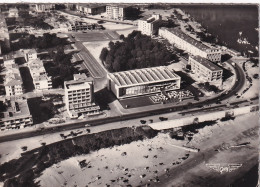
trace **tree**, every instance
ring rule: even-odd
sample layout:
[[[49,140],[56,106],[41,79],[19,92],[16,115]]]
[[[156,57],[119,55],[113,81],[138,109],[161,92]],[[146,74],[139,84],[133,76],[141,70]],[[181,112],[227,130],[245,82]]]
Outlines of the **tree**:
[[[102,62],[104,62],[106,59],[108,53],[108,49],[107,48],[103,48],[101,52],[100,57],[99,57]]]
[[[120,40],[124,40],[125,38],[125,37],[122,33],[119,37]]]

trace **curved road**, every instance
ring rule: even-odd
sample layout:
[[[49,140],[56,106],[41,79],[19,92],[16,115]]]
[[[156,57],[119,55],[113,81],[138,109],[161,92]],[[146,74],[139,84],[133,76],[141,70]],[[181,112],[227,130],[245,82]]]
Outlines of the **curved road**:
[[[219,96],[218,97],[203,101],[195,103],[191,105],[170,106],[166,108],[162,109],[155,109],[148,111],[140,112],[118,116],[111,117],[100,119],[95,119],[82,122],[75,123],[69,124],[64,124],[63,126],[55,127],[50,127],[45,129],[41,131],[35,131],[9,135],[0,137],[0,143],[2,142],[31,137],[50,133],[54,133],[67,130],[71,130],[79,128],[84,128],[86,123],[87,124],[91,124],[92,126],[109,123],[138,118],[161,114],[179,111],[195,108],[201,105],[208,104],[216,103],[217,101],[221,101],[231,97],[241,89],[244,84],[245,80],[245,78],[243,70],[237,65],[236,64],[235,68],[237,79],[234,85],[231,89],[231,90],[225,93],[223,93]]]

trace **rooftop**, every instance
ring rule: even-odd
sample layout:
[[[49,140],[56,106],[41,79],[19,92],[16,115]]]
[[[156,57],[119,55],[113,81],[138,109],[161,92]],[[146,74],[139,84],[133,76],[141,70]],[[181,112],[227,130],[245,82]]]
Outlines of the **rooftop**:
[[[180,78],[179,76],[174,73],[174,72],[169,70],[167,67],[163,66],[158,66],[160,67],[147,68],[125,71],[113,73],[109,73],[108,76],[114,81],[117,86],[130,86],[144,84],[156,82],[160,82],[170,80],[175,80]]]
[[[4,112],[3,113],[3,119],[0,119],[0,121],[7,121],[12,119],[16,119],[22,117],[27,117],[31,116],[30,113],[28,106],[28,104],[26,100],[9,100],[7,103],[8,107],[6,111]]]
[[[25,51],[24,49],[24,54],[32,54],[37,53],[36,49],[26,49]]]
[[[205,50],[213,48],[211,47],[210,47],[195,39],[181,31],[181,29],[176,27],[177,28],[167,28],[164,27],[160,29],[167,30],[172,33],[189,43],[198,48],[202,50]]]
[[[88,88],[89,86],[90,81],[92,84],[93,79],[90,77],[86,78],[88,79],[82,80],[75,80],[65,81],[64,83],[64,87],[68,89],[83,89],[87,86]]]
[[[212,62],[208,60],[205,58],[198,56],[191,56],[188,58],[192,58],[201,64],[205,67],[211,70],[212,71],[221,71],[223,70]]]
[[[72,75],[74,76],[74,80],[87,80],[88,78],[85,73],[79,74],[81,73],[77,74]],[[90,81],[90,78],[89,79]]]

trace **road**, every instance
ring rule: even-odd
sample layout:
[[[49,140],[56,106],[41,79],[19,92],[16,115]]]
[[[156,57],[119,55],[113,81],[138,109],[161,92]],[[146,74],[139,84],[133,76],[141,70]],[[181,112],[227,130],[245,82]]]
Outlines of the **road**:
[[[51,133],[59,132],[67,130],[71,130],[79,128],[83,128],[86,124],[91,124],[92,126],[109,123],[140,118],[149,116],[156,115],[173,112],[181,111],[189,109],[193,109],[198,107],[202,105],[206,106],[217,102],[217,101],[221,101],[229,98],[235,95],[243,86],[245,81],[245,77],[243,71],[239,66],[235,66],[235,69],[238,76],[237,75],[237,80],[234,85],[229,92],[221,94],[218,97],[203,101],[198,102],[191,105],[170,106],[163,109],[155,109],[147,111],[121,115],[119,116],[108,117],[100,119],[96,119],[75,123],[69,124],[65,124],[62,126],[44,129],[43,131],[23,132],[25,133],[14,134],[0,137],[0,143],[2,142],[15,140],[29,137],[41,135]],[[218,106],[223,108],[223,105]],[[204,110],[206,109],[202,109],[200,110]]]

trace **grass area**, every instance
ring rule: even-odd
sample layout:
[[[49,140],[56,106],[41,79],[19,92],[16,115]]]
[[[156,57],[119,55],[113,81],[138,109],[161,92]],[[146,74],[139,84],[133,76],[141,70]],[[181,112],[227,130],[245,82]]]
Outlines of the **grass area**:
[[[28,67],[22,67],[20,68],[19,68],[21,75],[22,81],[23,79],[23,84],[25,91],[26,92],[30,92],[34,90],[35,88],[33,83],[33,79],[32,78]]]

